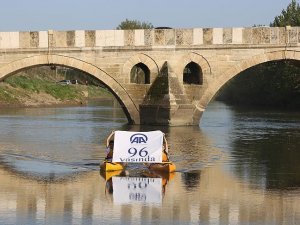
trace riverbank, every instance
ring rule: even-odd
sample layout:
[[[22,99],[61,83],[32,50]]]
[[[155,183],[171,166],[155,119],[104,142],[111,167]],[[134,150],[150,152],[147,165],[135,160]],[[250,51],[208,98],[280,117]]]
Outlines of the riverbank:
[[[300,110],[300,68],[292,61],[276,61],[274,62],[268,62],[255,66],[244,71],[237,76],[226,83],[219,92],[215,99],[230,105],[250,107],[254,108],[292,110]]]
[[[3,108],[26,107],[62,106],[83,105],[90,99],[103,98],[113,98],[113,95],[107,90],[101,87],[93,85],[71,84],[61,84],[56,81],[65,78],[59,75],[54,78],[50,72],[46,69],[39,69],[31,69],[13,76],[9,77],[0,83],[0,107]]]

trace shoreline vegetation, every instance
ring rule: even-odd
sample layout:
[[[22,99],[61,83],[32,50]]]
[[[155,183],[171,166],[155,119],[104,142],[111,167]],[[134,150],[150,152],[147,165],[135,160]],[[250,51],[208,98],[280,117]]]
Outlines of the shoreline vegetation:
[[[216,96],[216,100],[224,102],[229,105],[238,106],[243,106],[255,108],[294,110],[300,110],[300,71],[299,64],[291,60],[283,60],[281,61],[274,61],[268,62],[255,66],[244,71],[228,82],[221,88]]]
[[[93,78],[88,75],[78,71],[67,69],[59,69],[55,68],[55,70],[45,66],[45,67],[32,68],[18,73],[6,78],[0,82],[0,108],[18,108],[45,107],[68,106],[72,106],[85,105],[89,99],[106,99],[115,98],[112,94]],[[78,84],[62,84],[57,82],[65,79],[73,79],[78,81]]]

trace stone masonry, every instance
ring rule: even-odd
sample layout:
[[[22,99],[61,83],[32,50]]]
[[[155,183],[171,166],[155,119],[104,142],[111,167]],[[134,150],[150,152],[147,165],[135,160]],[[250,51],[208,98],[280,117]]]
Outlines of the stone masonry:
[[[261,63],[276,60],[300,60],[300,27],[284,27],[280,28],[260,27],[253,28],[209,28],[175,29],[129,30],[104,30],[44,31],[0,32],[0,81],[20,70],[31,67],[43,65],[60,65],[80,70],[90,74],[103,82],[119,100],[130,123],[139,124],[155,124],[175,126],[180,125],[198,125],[202,114],[208,104],[220,88],[229,80],[244,70]],[[194,62],[200,66],[203,76],[203,85],[183,84],[183,70],[189,62]],[[137,63],[142,63],[148,67],[150,72],[150,84],[136,84],[130,83],[130,71]],[[160,99],[154,102],[153,99]]]

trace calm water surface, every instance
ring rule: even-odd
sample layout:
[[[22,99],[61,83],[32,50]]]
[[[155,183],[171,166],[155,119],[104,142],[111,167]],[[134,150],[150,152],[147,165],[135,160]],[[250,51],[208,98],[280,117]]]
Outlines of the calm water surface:
[[[233,108],[217,102],[211,103],[204,114],[199,127],[151,127],[127,126],[123,112],[113,101],[107,100],[84,107],[55,108],[11,109],[0,109],[0,224],[288,224],[300,224],[300,113],[249,110]],[[170,153],[178,168],[178,172],[168,175],[150,173],[147,169],[140,165],[130,165],[128,169],[121,173],[99,173],[99,163],[105,156],[104,150],[105,140],[111,130],[147,131],[161,129],[166,135],[171,148]]]

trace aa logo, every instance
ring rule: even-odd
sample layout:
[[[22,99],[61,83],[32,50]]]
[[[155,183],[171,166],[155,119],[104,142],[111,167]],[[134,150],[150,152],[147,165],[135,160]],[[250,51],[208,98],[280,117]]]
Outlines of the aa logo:
[[[130,141],[133,145],[133,143],[139,144],[144,143],[146,144],[148,140],[148,137],[145,135],[140,133],[136,133],[138,134],[135,134],[130,137]]]

